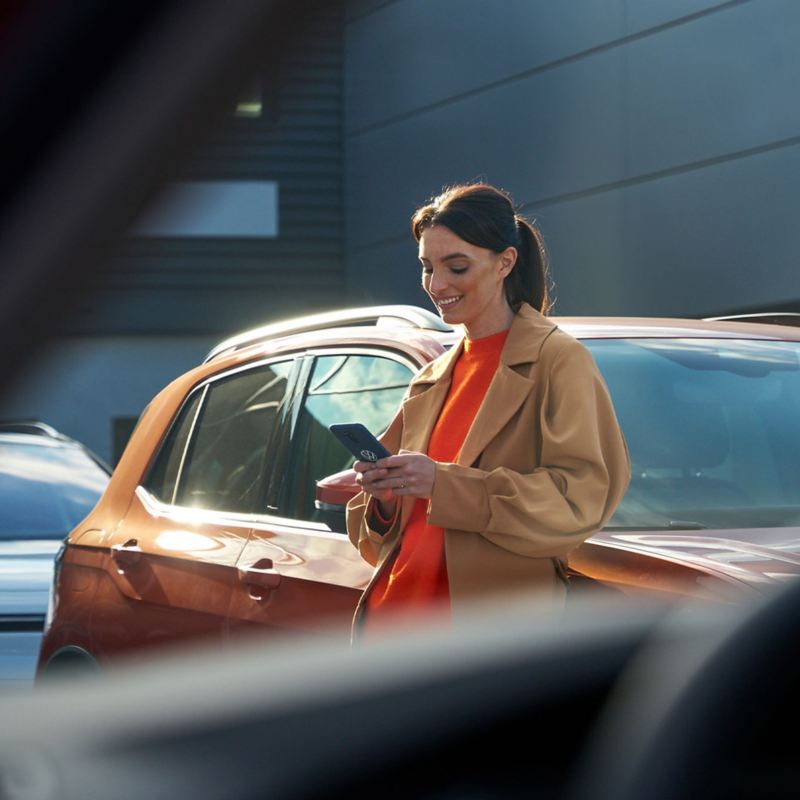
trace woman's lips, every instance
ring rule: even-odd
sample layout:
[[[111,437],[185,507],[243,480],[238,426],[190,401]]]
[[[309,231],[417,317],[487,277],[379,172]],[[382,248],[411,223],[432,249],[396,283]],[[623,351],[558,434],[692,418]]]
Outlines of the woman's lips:
[[[449,309],[456,305],[462,298],[464,296],[457,296],[452,298],[438,299],[436,302],[440,310],[444,311]]]

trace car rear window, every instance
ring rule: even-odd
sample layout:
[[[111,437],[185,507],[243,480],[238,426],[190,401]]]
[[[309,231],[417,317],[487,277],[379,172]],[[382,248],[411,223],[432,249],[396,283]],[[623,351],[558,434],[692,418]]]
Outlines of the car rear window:
[[[585,340],[607,382],[630,452],[632,468],[631,486],[608,527],[659,528],[699,527],[704,528],[780,527],[800,524],[800,413],[800,343],[758,340],[682,339],[635,339],[627,340]]]
[[[0,442],[0,540],[43,538],[63,538],[89,513],[99,499],[109,480],[107,473],[79,447],[39,443],[9,442]]]

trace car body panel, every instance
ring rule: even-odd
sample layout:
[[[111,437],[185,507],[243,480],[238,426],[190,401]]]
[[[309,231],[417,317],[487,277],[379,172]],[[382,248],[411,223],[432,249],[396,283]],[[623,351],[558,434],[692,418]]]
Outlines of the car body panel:
[[[230,622],[232,629],[254,623],[268,628],[309,632],[325,632],[333,628],[345,631],[349,629],[359,597],[371,578],[372,570],[361,558],[345,535],[327,530],[322,525],[317,529],[273,519],[256,524],[239,560],[242,582],[234,593]],[[274,572],[277,577],[276,585],[271,588],[247,583],[247,572],[260,566]]]
[[[652,577],[640,577],[634,581],[630,564],[649,564],[645,559],[657,559],[659,571],[665,573],[669,563],[677,573],[682,568],[690,569],[698,576],[708,576],[700,592],[688,591],[686,586],[681,587],[686,594],[707,597],[711,578],[736,587],[736,592],[754,592],[772,589],[776,583],[800,576],[800,527],[717,530],[711,535],[696,530],[663,532],[643,531],[614,532],[604,529],[570,556],[570,565],[585,575],[606,580],[615,568],[620,571],[615,580],[620,586],[628,583],[647,586]],[[719,589],[722,595],[735,596],[725,592],[720,584]],[[621,558],[622,552],[629,555]]]
[[[62,544],[60,540],[30,540],[0,541],[0,618],[29,618],[32,624],[37,621],[40,629],[43,622],[53,575],[54,558]]]
[[[249,522],[233,519],[209,520],[189,510],[164,507],[151,500],[141,488],[135,495],[122,523],[108,540],[109,550],[104,560],[102,603],[98,601],[92,613],[93,650],[103,654],[176,641],[186,636],[222,639],[226,630],[231,592],[237,581],[236,564],[250,530]],[[121,630],[114,609],[120,604],[132,609],[130,622]],[[102,612],[109,609],[113,612],[107,615]],[[187,616],[192,620],[188,627]]]
[[[566,331],[577,338],[652,338],[663,337],[667,338],[762,339],[800,341],[800,330],[792,327],[772,324],[724,322],[684,319],[649,317],[559,317],[555,316],[551,319]]]

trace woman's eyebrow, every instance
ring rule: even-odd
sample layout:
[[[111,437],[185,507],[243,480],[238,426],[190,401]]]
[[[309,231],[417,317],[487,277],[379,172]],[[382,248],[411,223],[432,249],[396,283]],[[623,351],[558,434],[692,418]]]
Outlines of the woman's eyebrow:
[[[444,262],[461,258],[469,259],[468,255],[464,253],[456,252],[442,257],[441,261]],[[419,256],[419,260],[425,262],[429,262],[428,258],[424,256]]]

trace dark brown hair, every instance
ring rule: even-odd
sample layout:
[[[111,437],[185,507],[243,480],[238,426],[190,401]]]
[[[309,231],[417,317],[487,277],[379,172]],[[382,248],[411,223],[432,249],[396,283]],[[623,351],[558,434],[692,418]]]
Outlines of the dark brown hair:
[[[510,247],[516,248],[518,254],[515,266],[505,279],[504,288],[507,302],[517,312],[522,302],[526,302],[545,315],[551,310],[549,287],[550,281],[548,258],[542,234],[534,225],[515,211],[511,197],[504,191],[485,183],[473,183],[449,187],[415,212],[411,220],[412,233],[418,243],[424,230],[435,225],[442,225],[470,244],[499,253]]]

